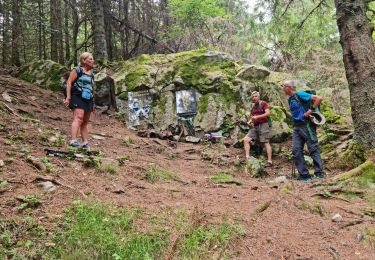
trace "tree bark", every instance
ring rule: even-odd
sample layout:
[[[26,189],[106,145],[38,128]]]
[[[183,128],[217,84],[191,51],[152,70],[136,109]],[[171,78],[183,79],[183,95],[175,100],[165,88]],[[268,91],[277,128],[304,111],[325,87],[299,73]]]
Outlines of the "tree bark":
[[[12,55],[11,59],[12,65],[19,66],[21,65],[20,56],[20,48],[22,31],[21,24],[21,6],[22,0],[13,0],[12,3],[12,16],[13,20],[12,31]]]
[[[108,60],[107,47],[105,31],[104,7],[104,0],[92,0],[92,18],[93,28],[94,50],[94,55],[95,59],[102,60]]]
[[[365,0],[335,0],[337,19],[337,23],[340,34],[340,41],[343,51],[343,58],[345,69],[350,91],[350,99],[354,128],[354,138],[369,148],[375,147],[375,50],[372,35],[373,29],[366,15],[367,6]]]
[[[51,37],[51,60],[58,62],[59,57],[58,56],[58,43],[59,35],[58,37],[59,32],[58,27],[58,14],[59,10],[57,10],[57,6],[58,0],[50,0],[50,17]]]
[[[64,25],[65,43],[65,60],[68,61],[70,60],[70,55],[71,57],[70,50],[70,42],[69,25],[69,17],[70,19],[69,10],[69,5],[66,3],[64,3]]]

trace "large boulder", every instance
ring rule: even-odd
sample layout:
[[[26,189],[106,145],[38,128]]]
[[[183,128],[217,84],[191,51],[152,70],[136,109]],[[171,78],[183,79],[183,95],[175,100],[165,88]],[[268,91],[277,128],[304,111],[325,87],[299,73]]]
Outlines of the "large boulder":
[[[243,80],[250,81],[256,81],[265,79],[271,72],[266,68],[261,66],[251,65],[246,65],[245,67],[240,70],[240,71],[236,76],[241,79]]]
[[[38,60],[21,67],[16,76],[28,82],[37,84],[43,87],[53,90],[60,90],[63,79],[62,76],[69,71],[67,68],[53,61],[49,60]]]

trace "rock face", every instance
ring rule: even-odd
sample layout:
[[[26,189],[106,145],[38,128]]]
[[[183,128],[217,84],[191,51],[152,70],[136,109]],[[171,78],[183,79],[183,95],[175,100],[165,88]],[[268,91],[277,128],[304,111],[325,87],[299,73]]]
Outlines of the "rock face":
[[[255,90],[260,92],[261,100],[267,101],[270,106],[272,122],[271,135],[271,142],[278,143],[285,141],[291,133],[289,111],[287,98],[283,91],[282,85],[285,79],[292,78],[289,74],[270,71],[266,68],[254,65],[243,65],[237,62],[228,54],[204,50],[197,50],[165,55],[148,55],[144,54],[126,61],[112,63],[111,67],[95,73],[95,101],[97,105],[115,107],[125,118],[129,118],[134,111],[128,100],[136,93],[143,92],[148,93],[152,102],[149,113],[143,120],[143,126],[159,131],[164,130],[179,124],[177,93],[183,91],[193,91],[196,98],[196,111],[190,122],[196,133],[223,131],[223,135],[230,136],[234,143],[241,140],[247,132],[239,123],[248,119],[252,103],[248,94]],[[62,73],[70,72],[64,67],[51,61],[37,61],[20,69],[18,76],[30,82],[39,84],[54,90],[60,89]],[[335,96],[327,90],[326,96]]]
[[[62,78],[63,75],[68,72],[67,68],[57,63],[50,60],[38,60],[22,67],[21,67],[16,76],[22,79],[31,83],[34,83],[52,90],[60,90],[63,79]]]

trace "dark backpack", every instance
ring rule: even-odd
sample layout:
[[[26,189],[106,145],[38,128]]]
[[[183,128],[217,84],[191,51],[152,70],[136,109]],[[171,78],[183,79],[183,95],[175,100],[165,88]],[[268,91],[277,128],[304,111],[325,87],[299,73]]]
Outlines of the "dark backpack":
[[[76,83],[78,80],[83,74],[83,69],[79,66],[75,68],[75,69],[77,73],[77,77],[72,84],[72,89],[74,85],[76,88],[82,92],[82,89],[79,87],[78,87]],[[69,77],[70,73],[64,75],[64,80],[61,87],[63,93],[65,98],[66,98],[67,94],[67,81]],[[94,75],[91,71],[91,76],[93,83],[94,81]]]

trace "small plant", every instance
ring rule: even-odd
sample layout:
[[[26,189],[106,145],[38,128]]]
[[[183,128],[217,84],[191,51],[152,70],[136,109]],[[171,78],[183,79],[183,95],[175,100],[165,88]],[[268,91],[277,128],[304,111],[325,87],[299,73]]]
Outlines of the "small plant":
[[[0,180],[0,189],[6,187],[8,184],[9,183],[5,180]]]
[[[134,140],[130,137],[129,136],[125,138],[124,138],[122,142],[126,147],[128,147],[133,144],[134,144]]]
[[[364,233],[364,237],[366,241],[368,241],[371,245],[371,246],[375,247],[375,229],[373,228],[367,228]]]
[[[31,152],[31,148],[27,147],[22,147],[20,151],[21,153],[26,154],[30,153]]]
[[[46,168],[46,172],[49,173],[53,172],[54,170],[53,164],[50,162],[48,157],[46,156],[42,158],[41,161],[45,164]]]
[[[168,159],[171,160],[175,160],[177,157],[175,153],[171,152],[169,153],[168,154]]]
[[[108,164],[104,165],[102,165],[97,168],[98,172],[107,173],[114,174],[118,173],[118,168],[116,166]]]
[[[160,168],[160,167],[153,165],[151,165],[145,174],[146,180],[151,183],[153,183],[158,180],[177,180],[178,178],[174,175],[168,171]]]
[[[83,163],[85,167],[92,168],[98,168],[100,166],[101,162],[99,158],[93,157],[87,157],[83,158]]]
[[[231,181],[233,179],[232,175],[229,174],[225,172],[219,172],[215,174],[210,176],[209,178],[215,182],[221,183]]]
[[[257,207],[256,209],[256,213],[260,213],[263,212],[268,209],[268,208],[271,204],[271,201],[266,201],[268,202],[264,202]]]
[[[119,157],[116,159],[118,162],[120,166],[125,164],[125,162],[129,161],[129,158],[126,154],[125,156]]]
[[[34,195],[27,195],[25,196],[21,195],[17,197],[17,201],[18,199],[21,203],[21,204],[18,208],[18,209],[23,210],[29,208],[34,208],[38,207],[41,203],[41,200],[37,197]]]
[[[53,142],[52,145],[57,147],[61,147],[65,144],[65,140],[64,136],[59,133],[56,134],[56,138]]]

